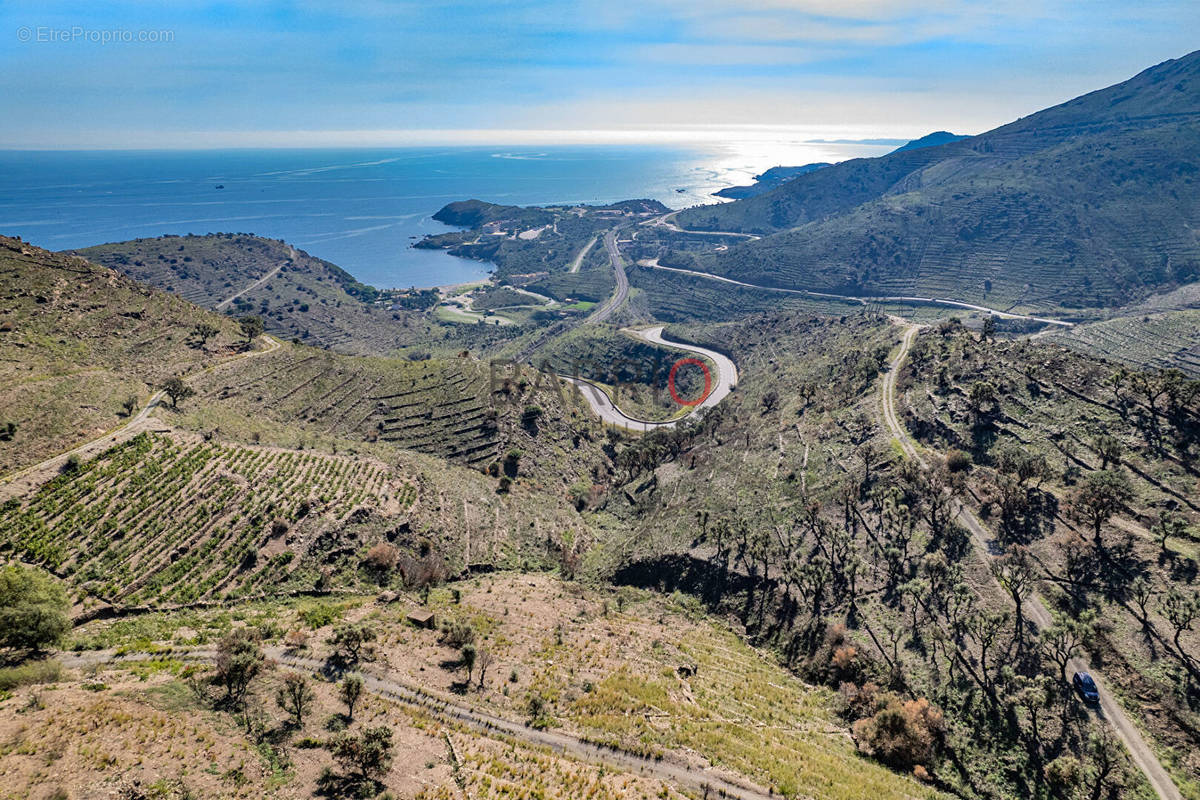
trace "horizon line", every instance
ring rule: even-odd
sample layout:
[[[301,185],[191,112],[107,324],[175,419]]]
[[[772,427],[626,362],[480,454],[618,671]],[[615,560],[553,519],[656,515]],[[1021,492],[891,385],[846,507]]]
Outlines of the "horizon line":
[[[876,126],[848,125],[781,125],[715,124],[649,128],[598,129],[405,129],[177,132],[165,135],[139,131],[102,135],[99,142],[29,140],[0,142],[0,152],[65,152],[293,149],[314,149],[390,147],[623,145],[628,144],[676,144],[717,145],[749,141],[799,145],[835,142],[868,146],[891,146],[892,141],[901,144],[926,135],[931,131],[904,125],[883,129]]]

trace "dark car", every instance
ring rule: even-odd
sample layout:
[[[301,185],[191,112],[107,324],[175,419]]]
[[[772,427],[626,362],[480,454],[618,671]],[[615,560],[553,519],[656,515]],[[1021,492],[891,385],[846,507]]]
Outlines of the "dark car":
[[[1075,689],[1084,701],[1090,704],[1099,704],[1099,699],[1098,689],[1094,680],[1087,672],[1076,672],[1073,677],[1073,684]]]

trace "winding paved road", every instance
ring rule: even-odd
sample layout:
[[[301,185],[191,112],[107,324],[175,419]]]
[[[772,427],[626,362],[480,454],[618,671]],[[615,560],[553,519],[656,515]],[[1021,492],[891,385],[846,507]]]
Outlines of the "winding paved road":
[[[724,231],[696,230],[681,228],[671,219],[681,212],[676,210],[642,223],[644,225],[664,227],[673,232],[684,234],[691,234],[709,236],[723,236],[744,238],[750,240],[757,240],[763,238],[759,235],[740,232]]]
[[[586,379],[565,375],[559,377],[578,388],[593,410],[605,423],[643,432],[661,428],[673,428],[681,421],[716,405],[726,397],[737,383],[737,368],[731,359],[710,349],[665,340],[662,336],[665,325],[640,330],[626,329],[623,332],[647,342],[685,351],[707,357],[716,367],[717,374],[711,377],[712,385],[708,394],[683,417],[669,421],[649,421],[630,416],[621,411],[604,388]],[[584,320],[584,324],[594,324],[606,321],[624,302],[628,295],[629,285],[622,258],[616,240],[617,230],[604,232],[603,239],[616,280],[616,288],[612,296]],[[576,259],[581,259],[591,244]]]
[[[1095,680],[1100,698],[1099,708],[1093,713],[1107,721],[1127,748],[1132,760],[1143,773],[1160,800],[1183,800],[1180,792],[1148,743],[1108,689],[1099,675],[1081,658],[1074,658],[1067,664],[1070,672],[1089,672]],[[884,422],[901,448],[923,468],[928,466],[896,413],[895,396],[897,375],[921,326],[911,324],[905,331],[899,349],[881,385],[881,397]],[[981,558],[990,565],[1002,549],[971,511],[959,502],[956,519],[970,532],[972,541]],[[1032,592],[1024,605],[1025,616],[1041,631],[1053,625],[1053,618],[1041,597]]]
[[[716,375],[709,376],[712,384],[707,395],[684,416],[670,421],[646,421],[627,415],[617,407],[605,389],[585,379],[564,375],[559,376],[578,388],[593,410],[605,423],[637,431],[645,432],[662,428],[673,428],[681,421],[717,405],[728,396],[737,383],[738,377],[736,365],[726,356],[713,350],[693,345],[674,342],[664,339],[662,335],[665,325],[640,330],[626,329],[623,332],[650,343],[684,351],[706,357],[715,365]]]

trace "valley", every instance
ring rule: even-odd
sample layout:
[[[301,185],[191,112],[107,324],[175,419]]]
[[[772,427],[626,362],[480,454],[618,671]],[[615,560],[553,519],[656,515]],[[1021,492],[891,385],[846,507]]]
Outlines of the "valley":
[[[1200,798],[1200,327],[1197,323],[1196,86],[1200,57],[1196,53],[975,137],[938,134],[882,156],[777,172],[730,202],[675,211],[653,199],[533,207],[455,199],[432,217],[458,230],[430,234],[415,245],[494,265],[489,281],[423,289],[373,288],[294,244],[244,233],[165,235],[57,252],[0,236],[0,798],[198,797],[619,798]]]

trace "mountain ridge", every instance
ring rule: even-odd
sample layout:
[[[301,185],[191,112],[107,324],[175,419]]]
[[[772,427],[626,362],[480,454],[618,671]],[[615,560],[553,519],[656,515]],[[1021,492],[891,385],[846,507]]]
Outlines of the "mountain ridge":
[[[1200,135],[1200,55],[1199,51],[1151,68],[1122,83],[1093,92],[980,135],[931,147],[897,152],[875,159],[857,159],[798,177],[759,197],[681,211],[675,219],[682,227],[752,233],[764,237],[716,252],[672,252],[662,262],[772,286],[858,293],[932,292],[974,302],[999,301],[1015,308],[1098,308],[1119,306],[1200,278],[1200,209],[1194,186]]]

